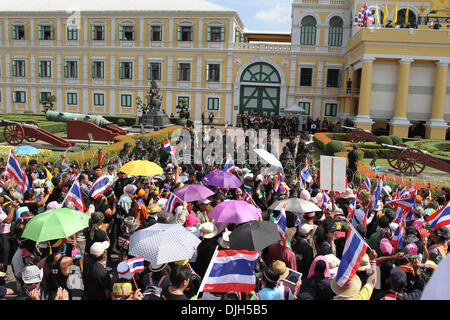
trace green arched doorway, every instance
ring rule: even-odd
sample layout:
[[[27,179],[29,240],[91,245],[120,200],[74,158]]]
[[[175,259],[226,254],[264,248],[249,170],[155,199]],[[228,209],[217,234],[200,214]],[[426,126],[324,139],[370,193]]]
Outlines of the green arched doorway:
[[[280,84],[281,82],[279,73],[274,67],[267,63],[258,63],[260,62],[249,65],[242,74],[240,81],[241,82],[240,97],[240,112],[246,113],[248,114],[254,112],[267,115],[279,115],[280,95]]]

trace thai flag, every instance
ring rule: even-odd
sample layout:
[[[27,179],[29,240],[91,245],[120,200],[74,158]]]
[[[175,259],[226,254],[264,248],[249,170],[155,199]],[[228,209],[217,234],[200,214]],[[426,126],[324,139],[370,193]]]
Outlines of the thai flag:
[[[445,206],[444,206],[440,209],[430,216],[425,218],[425,220],[429,223],[431,228],[434,230],[436,230],[446,225],[450,225],[450,201],[448,201]]]
[[[133,275],[138,272],[141,272],[145,270],[144,267],[144,259],[141,255],[140,257],[137,257],[125,260],[129,268],[130,273]]]
[[[253,270],[257,259],[259,255],[257,251],[239,250],[216,250],[212,258],[199,289],[199,292],[228,292],[233,291],[246,292],[250,292],[256,288],[256,278]]]
[[[286,190],[290,190],[290,189],[286,183],[284,179],[282,174],[280,174],[280,188]]]
[[[385,205],[392,205],[395,207],[405,210],[405,212],[409,212],[408,216],[406,218],[408,219],[412,215],[415,208],[416,200],[416,191],[414,190],[409,197],[405,198],[401,198],[396,200],[387,201]]]
[[[111,181],[107,175],[103,174],[95,180],[93,184],[90,189],[89,194],[93,199],[97,199],[100,196],[107,190],[112,188]]]
[[[75,181],[69,191],[67,195],[66,199],[72,201],[77,209],[80,211],[84,211],[85,210],[85,206],[82,195],[81,190],[78,179],[75,179]]]
[[[10,149],[6,170],[9,175],[17,182],[20,187],[20,192],[25,192],[29,187],[29,182],[24,169],[23,171],[12,149]]]
[[[242,201],[246,201],[247,203],[251,203],[252,199],[250,194],[246,191],[245,190],[242,198]]]
[[[232,156],[228,156],[223,170],[224,171],[232,173],[235,172],[235,166],[232,158],[230,157]]]
[[[373,209],[376,207],[379,200],[381,196],[381,192],[383,187],[383,179],[380,179],[378,183],[377,187],[372,198],[372,200],[370,208]]]
[[[352,219],[356,209],[356,195],[352,200],[352,201],[349,206],[348,211],[348,215],[347,219],[351,221],[351,219]]]
[[[363,184],[364,188],[370,192],[371,190],[371,183],[369,177],[367,176],[364,181]]]
[[[403,219],[400,223],[400,224],[395,231],[392,237],[391,242],[392,245],[395,250],[396,251],[401,248],[403,247],[403,236],[405,232],[404,222]]]
[[[368,246],[359,234],[350,223],[348,231],[344,248],[341,260],[336,276],[336,282],[340,287],[344,287],[355,275],[358,269],[362,259],[367,250]]]
[[[299,185],[301,190],[305,190],[305,188],[306,188],[302,178],[301,177],[300,175],[299,180]]]
[[[171,193],[171,194],[166,203],[165,210],[169,212],[173,212],[173,210],[175,207],[175,206],[179,199],[175,194]]]
[[[313,183],[314,180],[313,179],[310,174],[308,169],[309,167],[309,161],[307,158],[305,165],[301,171],[301,175],[302,179],[309,183]]]
[[[328,200],[329,202],[329,198],[326,192],[323,192],[323,195],[322,200],[320,206],[320,207],[324,213],[326,211]]]
[[[394,221],[395,223],[400,224],[400,222],[401,222],[403,218],[403,214],[404,212],[402,208],[397,208],[396,217]]]
[[[286,248],[286,237],[285,232],[287,224],[287,222],[285,210],[286,205],[284,205],[282,209],[281,208],[280,213],[276,219],[275,222],[277,225],[278,232],[281,238],[283,245],[284,248]]]
[[[173,154],[173,149],[168,139],[163,142],[162,143],[163,147],[171,154]]]
[[[380,300],[396,300],[397,298],[397,294],[395,293],[389,293]]]
[[[281,184],[281,173],[279,170],[274,184],[274,191],[277,192],[279,191]]]

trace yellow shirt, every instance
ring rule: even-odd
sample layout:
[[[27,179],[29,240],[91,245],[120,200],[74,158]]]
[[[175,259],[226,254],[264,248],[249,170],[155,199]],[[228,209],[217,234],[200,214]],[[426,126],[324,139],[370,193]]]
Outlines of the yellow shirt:
[[[373,292],[373,287],[369,284],[367,284],[363,286],[363,287],[356,295],[349,299],[344,297],[337,296],[332,299],[334,300],[370,300],[371,296]]]

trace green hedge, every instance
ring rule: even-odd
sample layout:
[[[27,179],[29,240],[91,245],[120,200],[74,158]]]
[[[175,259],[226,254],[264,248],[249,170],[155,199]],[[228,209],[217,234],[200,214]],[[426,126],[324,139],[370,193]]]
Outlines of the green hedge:
[[[327,138],[328,136],[331,140],[342,141],[347,141],[347,135],[341,134],[327,134]]]
[[[394,135],[390,135],[389,137],[390,137],[394,145],[399,144],[400,144],[404,141],[401,140],[403,139],[398,136]]]
[[[326,148],[327,143],[315,137],[314,135],[313,139],[318,148],[319,148],[323,151],[325,151],[325,146]]]
[[[376,143],[379,144],[387,144],[392,145],[393,143],[392,139],[388,136],[379,136],[377,139]]]
[[[346,146],[342,143],[339,141],[333,140],[327,144],[325,148],[325,152],[329,155],[334,155],[335,153],[342,152],[346,152],[347,150]]]
[[[383,159],[387,158],[387,156],[389,149],[362,149],[364,156],[364,158],[369,158],[371,159],[376,156],[379,159]]]
[[[138,118],[137,116],[131,117],[133,116],[103,116],[106,120],[110,121],[115,124],[121,126],[133,126],[137,124],[138,122]],[[123,120],[124,121],[120,121],[122,123],[126,123],[124,124],[120,124],[119,125],[119,120]]]

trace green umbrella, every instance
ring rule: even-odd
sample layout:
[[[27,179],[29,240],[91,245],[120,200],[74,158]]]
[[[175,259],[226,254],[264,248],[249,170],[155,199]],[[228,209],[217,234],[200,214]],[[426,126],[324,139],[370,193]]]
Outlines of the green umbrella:
[[[37,215],[28,222],[23,233],[22,237],[38,242],[42,242],[64,238],[66,238],[89,226],[89,215],[67,208],[59,208],[57,209],[52,209]]]

